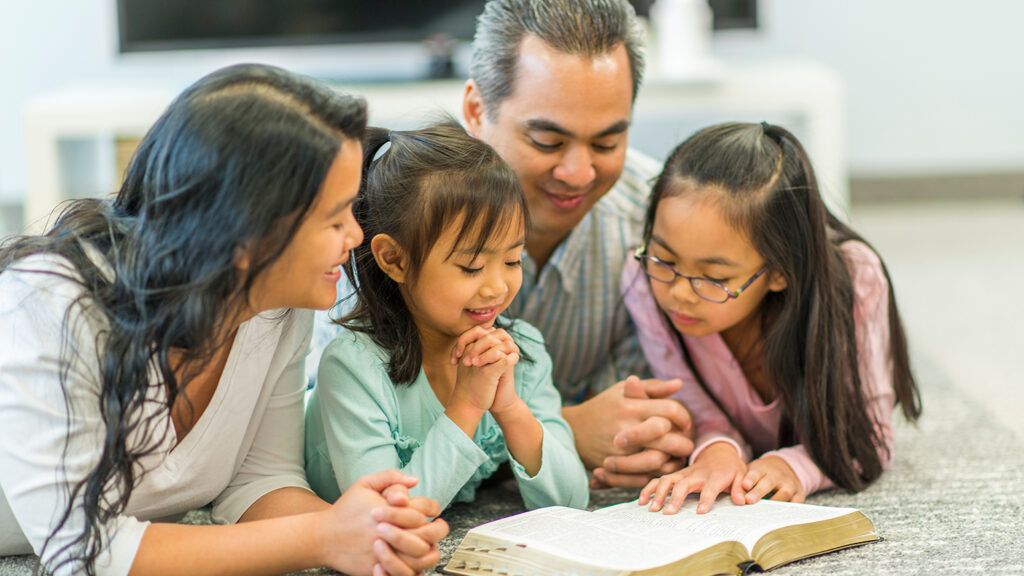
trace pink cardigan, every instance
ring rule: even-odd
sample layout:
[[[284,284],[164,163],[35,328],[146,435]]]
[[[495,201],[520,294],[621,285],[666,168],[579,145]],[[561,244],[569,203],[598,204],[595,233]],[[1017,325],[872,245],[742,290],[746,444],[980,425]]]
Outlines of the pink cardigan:
[[[725,441],[735,446],[745,462],[757,455],[775,455],[784,459],[800,479],[806,494],[833,487],[832,483],[817,466],[803,445],[780,447],[778,436],[782,410],[778,400],[765,404],[747,381],[738,363],[719,334],[693,338],[684,336],[688,349],[707,386],[730,413],[739,430],[735,428],[702,389],[686,364],[673,330],[651,294],[649,282],[634,259],[630,259],[622,274],[622,291],[626,305],[636,325],[643,351],[655,377],[662,379],[681,378],[685,385],[674,397],[686,405],[692,414],[696,437],[691,462],[711,443]],[[888,452],[880,448],[883,467],[887,468],[891,459],[893,439],[891,421],[895,398],[891,377],[888,316],[888,285],[878,256],[863,243],[850,240],[841,247],[851,274],[855,294],[854,309],[860,376],[869,408],[876,419],[878,432]]]

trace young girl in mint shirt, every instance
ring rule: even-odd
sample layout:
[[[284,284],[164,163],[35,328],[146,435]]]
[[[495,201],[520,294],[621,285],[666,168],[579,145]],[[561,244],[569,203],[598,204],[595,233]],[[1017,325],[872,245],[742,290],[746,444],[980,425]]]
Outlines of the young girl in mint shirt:
[[[587,478],[570,429],[561,416],[561,400],[551,378],[551,362],[539,331],[523,321],[509,321],[501,316],[522,284],[521,255],[525,245],[527,206],[516,176],[495,151],[451,122],[409,132],[370,131],[365,143],[365,179],[354,211],[369,240],[356,250],[349,269],[357,286],[355,308],[340,321],[343,329],[322,355],[316,387],[309,398],[306,415],[306,472],[313,489],[329,502],[365,473],[395,467],[420,479],[410,493],[435,499],[441,504],[473,501],[477,487],[507,460],[527,508],[555,505],[586,507],[589,495]]]

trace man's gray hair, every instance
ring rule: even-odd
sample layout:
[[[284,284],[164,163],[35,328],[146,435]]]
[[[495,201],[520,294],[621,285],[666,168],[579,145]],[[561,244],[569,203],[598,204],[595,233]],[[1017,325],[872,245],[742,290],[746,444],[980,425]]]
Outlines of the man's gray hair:
[[[625,46],[632,75],[632,97],[635,101],[642,80],[644,68],[644,33],[633,8],[626,0],[493,0],[487,3],[477,22],[469,75],[477,84],[490,119],[495,119],[501,102],[513,93],[516,69],[521,43],[527,34],[533,34],[559,52],[592,58],[608,53],[621,44]]]

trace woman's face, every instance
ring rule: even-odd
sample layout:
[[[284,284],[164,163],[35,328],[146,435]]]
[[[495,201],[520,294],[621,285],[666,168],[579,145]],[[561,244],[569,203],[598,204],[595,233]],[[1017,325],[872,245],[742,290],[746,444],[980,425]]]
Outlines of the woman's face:
[[[346,138],[329,170],[313,205],[283,253],[261,276],[255,283],[252,296],[257,311],[285,308],[328,309],[337,302],[337,284],[342,273],[341,266],[349,260],[350,251],[363,242],[363,231],[353,216],[352,207],[357,195],[361,177],[362,147],[358,141]]]

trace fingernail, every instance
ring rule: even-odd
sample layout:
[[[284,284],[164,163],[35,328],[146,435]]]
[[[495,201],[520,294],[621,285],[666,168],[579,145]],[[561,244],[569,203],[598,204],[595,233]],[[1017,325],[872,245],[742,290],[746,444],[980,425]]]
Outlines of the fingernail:
[[[380,523],[376,525],[376,531],[380,534],[386,536],[391,534],[392,528],[390,524],[384,523]]]
[[[664,512],[666,514],[673,514],[677,512],[676,506],[670,503],[665,507]]]
[[[375,508],[370,511],[371,516],[375,521],[379,521],[383,520],[384,516],[384,510],[381,508]]]

